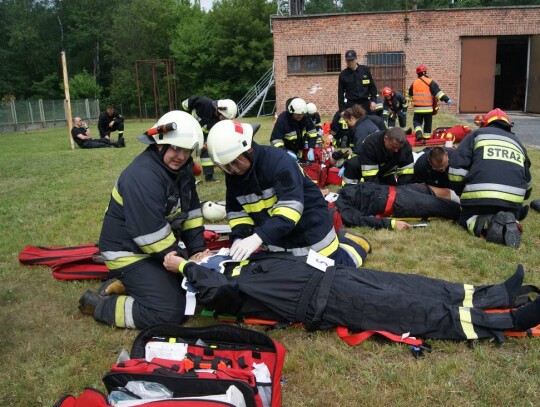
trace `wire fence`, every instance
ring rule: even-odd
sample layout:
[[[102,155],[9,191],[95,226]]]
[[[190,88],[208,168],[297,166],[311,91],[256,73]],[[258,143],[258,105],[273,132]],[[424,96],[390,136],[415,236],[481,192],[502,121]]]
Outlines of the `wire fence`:
[[[16,101],[0,102],[0,132],[19,131],[59,126],[67,126],[65,100],[40,100]],[[71,100],[72,117],[78,116],[90,122],[97,119],[100,112],[98,99],[85,99],[81,100]]]

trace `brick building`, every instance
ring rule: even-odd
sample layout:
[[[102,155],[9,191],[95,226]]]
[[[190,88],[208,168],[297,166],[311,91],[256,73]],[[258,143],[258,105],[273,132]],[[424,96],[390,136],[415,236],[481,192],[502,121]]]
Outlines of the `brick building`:
[[[283,111],[286,99],[295,95],[317,104],[320,114],[333,115],[337,109],[337,85],[339,72],[345,68],[344,52],[349,49],[356,49],[359,63],[370,67],[380,94],[384,85],[405,93],[416,76],[414,68],[422,62],[428,66],[428,74],[454,102],[447,110],[452,113],[486,112],[496,106],[508,110],[540,113],[540,6],[524,6],[520,7],[400,11],[377,13],[358,13],[288,16],[273,16],[271,20],[274,43],[274,56],[277,111]]]

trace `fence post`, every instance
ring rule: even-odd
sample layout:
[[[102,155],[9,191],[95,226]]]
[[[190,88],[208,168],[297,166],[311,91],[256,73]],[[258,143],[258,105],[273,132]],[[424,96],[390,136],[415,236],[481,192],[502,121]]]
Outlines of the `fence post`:
[[[40,118],[40,120],[42,124],[42,127],[45,128],[45,117],[43,104],[43,100],[39,98],[38,103]]]
[[[31,124],[34,124],[33,115],[32,109],[31,102],[29,102],[27,103],[28,109],[29,117]]]
[[[90,119],[90,115],[89,100],[87,99],[85,99],[85,104],[86,116],[87,120]]]
[[[10,104],[11,111],[13,124],[14,124],[14,131],[17,131],[17,127],[18,127],[16,110],[15,103],[14,101],[11,101]]]

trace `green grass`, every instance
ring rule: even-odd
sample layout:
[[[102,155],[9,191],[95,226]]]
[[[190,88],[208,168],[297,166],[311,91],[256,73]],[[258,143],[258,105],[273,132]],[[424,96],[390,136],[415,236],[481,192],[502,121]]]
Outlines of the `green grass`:
[[[25,245],[71,245],[98,240],[103,213],[112,188],[120,172],[145,147],[134,139],[153,123],[128,122],[126,127],[127,149],[71,150],[66,128],[58,128],[26,133],[0,134],[0,271],[2,278],[0,289],[0,350],[4,366],[0,381],[0,406],[50,406],[64,393],[80,394],[86,385],[104,390],[101,380],[123,347],[129,350],[137,331],[110,328],[80,314],[77,307],[79,297],[87,289],[96,289],[100,283],[96,281],[61,282],[54,279],[47,267],[23,267],[18,264],[17,255]],[[423,360],[414,360],[407,347],[373,339],[351,349],[333,331],[308,333],[298,328],[269,332],[287,348],[283,386],[284,406],[433,405],[536,405],[540,387],[540,339],[509,339],[501,347],[489,342],[479,342],[473,350],[464,343],[432,340],[433,352]],[[433,221],[427,229],[395,232],[357,229],[372,241],[374,249],[366,265],[371,268],[412,273],[476,284],[500,282],[513,272],[517,263],[524,263],[526,270],[526,283],[539,284],[540,213],[532,212],[523,223],[525,231],[521,247],[515,250],[473,238],[453,223]],[[210,185],[202,183],[198,186],[201,199],[224,199],[224,181]],[[273,123],[272,118],[247,120],[263,123],[256,140],[267,144]],[[536,196],[540,188],[540,152],[531,148]],[[435,117],[434,127],[456,123],[453,117],[442,114]],[[188,325],[212,324],[212,319],[197,317],[189,321]]]

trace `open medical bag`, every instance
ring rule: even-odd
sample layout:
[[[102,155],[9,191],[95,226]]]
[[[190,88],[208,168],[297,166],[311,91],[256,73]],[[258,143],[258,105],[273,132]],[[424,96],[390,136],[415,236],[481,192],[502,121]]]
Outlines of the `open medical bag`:
[[[207,396],[225,394],[233,385],[241,395],[245,407],[281,407],[281,376],[285,355],[285,348],[264,333],[227,324],[220,324],[202,327],[187,327],[166,324],[153,326],[141,331],[133,343],[130,355],[131,359],[113,365],[110,372],[104,376],[103,381],[108,393],[117,388],[121,388],[131,381],[148,381],[162,384],[173,393],[173,398],[187,398],[194,404],[162,404],[168,406],[201,405],[194,401]],[[168,403],[173,403],[175,399],[167,399]],[[236,405],[234,404],[207,404],[211,405]]]

